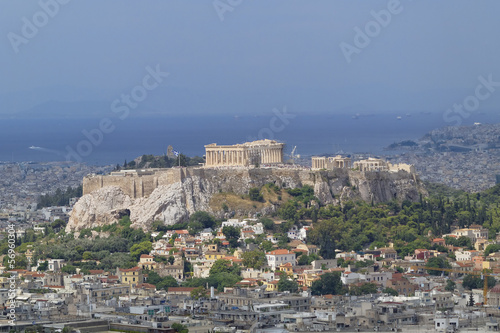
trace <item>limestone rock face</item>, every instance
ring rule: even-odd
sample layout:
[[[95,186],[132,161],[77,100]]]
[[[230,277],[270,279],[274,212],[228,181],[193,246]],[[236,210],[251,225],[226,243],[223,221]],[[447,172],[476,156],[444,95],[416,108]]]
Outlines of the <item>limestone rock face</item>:
[[[164,221],[168,224],[174,224],[188,219],[189,215],[199,210],[209,210],[208,204],[211,197],[211,193],[203,190],[202,180],[198,177],[194,177],[183,182],[156,188],[149,197],[136,199],[134,203],[130,208],[130,217],[133,222],[133,226],[139,227],[143,229],[148,229],[153,221],[157,220]]]
[[[231,192],[237,194],[247,194],[250,188],[263,186],[267,183],[272,183],[280,187],[293,188],[308,185],[313,187],[316,196],[322,204],[341,204],[349,200],[362,200],[376,203],[389,201],[395,199],[417,201],[420,193],[427,194],[417,176],[404,172],[393,173],[385,172],[362,172],[344,169],[337,169],[329,171],[314,171],[303,169],[201,169],[186,169],[185,174],[179,181],[166,185],[158,185],[148,196],[132,198],[123,191],[130,185],[124,185],[120,189],[120,182],[113,180],[118,186],[105,186],[81,197],[74,207],[67,228],[67,232],[114,223],[125,214],[131,216],[132,226],[148,230],[154,220],[160,220],[169,225],[187,220],[192,213],[202,210],[207,211],[219,217],[225,217],[227,213],[209,206],[213,195],[220,192]],[[262,209],[261,214],[271,213],[277,209],[277,205],[270,205]],[[239,209],[235,212],[237,216],[247,216],[252,212]]]
[[[92,228],[101,225],[111,224],[116,221],[119,216],[120,211],[126,210],[131,206],[132,202],[131,198],[125,194],[123,192],[118,186],[110,186],[109,187],[105,187],[93,192],[93,193],[82,196],[74,205],[66,230],[68,232],[74,230],[78,230],[86,228]]]

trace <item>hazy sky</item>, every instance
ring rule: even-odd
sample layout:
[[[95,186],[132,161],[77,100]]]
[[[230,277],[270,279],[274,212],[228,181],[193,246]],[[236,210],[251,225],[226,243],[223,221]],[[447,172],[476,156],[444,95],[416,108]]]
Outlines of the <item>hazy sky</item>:
[[[500,1],[444,0],[385,1],[371,0],[220,0],[216,1],[156,0],[141,1],[119,0],[52,0],[34,1],[2,0],[0,4],[0,55],[2,71],[0,77],[0,114],[19,112],[49,101],[75,102],[98,101],[107,105],[141,85],[150,68],[170,73],[140,102],[141,107],[167,114],[225,113],[229,114],[264,113],[275,107],[286,106],[296,112],[314,113],[443,111],[475,93],[479,75],[500,83]],[[494,86],[487,97],[480,101],[479,109],[487,111],[498,110],[500,105],[500,86]],[[360,36],[359,30],[372,36]]]

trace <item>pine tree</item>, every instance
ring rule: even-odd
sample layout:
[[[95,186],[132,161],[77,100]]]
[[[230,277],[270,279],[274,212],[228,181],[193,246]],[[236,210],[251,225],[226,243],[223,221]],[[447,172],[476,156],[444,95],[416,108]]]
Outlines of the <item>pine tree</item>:
[[[471,306],[470,307],[474,306],[474,304],[475,304],[473,295],[471,292],[469,300],[467,304],[467,306]]]

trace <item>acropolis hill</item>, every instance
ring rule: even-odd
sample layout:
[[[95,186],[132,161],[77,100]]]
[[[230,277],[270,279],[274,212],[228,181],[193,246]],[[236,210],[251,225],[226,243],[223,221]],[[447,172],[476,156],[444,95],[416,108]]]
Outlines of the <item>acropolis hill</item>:
[[[94,175],[85,177],[83,181],[84,195],[75,205],[67,227],[67,231],[94,227],[115,222],[124,213],[130,213],[133,226],[148,229],[153,221],[160,220],[169,225],[187,220],[190,214],[200,210],[207,211],[219,217],[224,217],[225,212],[222,207],[223,193],[233,193],[239,195],[248,194],[249,189],[271,183],[284,188],[293,188],[308,185],[312,186],[316,195],[322,204],[339,204],[348,200],[363,200],[376,203],[389,201],[393,199],[414,201],[419,199],[419,193],[425,192],[417,176],[407,172],[366,172],[349,169],[317,170],[282,165],[265,167],[195,167],[123,172],[105,176]],[[256,208],[228,207],[237,216],[246,216],[258,213],[269,214],[275,211],[282,202],[276,201],[257,205]]]
[[[425,191],[415,173],[399,167],[389,169],[383,160],[369,159],[358,164],[358,170],[350,168],[350,159],[337,157],[330,159],[312,157],[316,164],[315,170],[283,163],[283,144],[272,140],[261,140],[237,145],[206,145],[206,161],[203,166],[162,169],[126,170],[113,172],[109,175],[90,175],[83,179],[83,195],[74,207],[67,228],[67,232],[116,222],[124,214],[129,214],[133,225],[147,230],[156,219],[170,225],[185,221],[195,211],[207,211],[219,217],[224,217],[228,214],[245,217],[259,213],[264,215],[272,213],[283,203],[280,198],[244,206],[241,200],[230,200],[247,194],[251,188],[260,187],[270,183],[280,188],[295,188],[307,185],[313,187],[315,195],[322,204],[340,204],[348,200],[363,200],[376,203],[389,201],[394,199],[415,201],[419,199],[419,194]]]

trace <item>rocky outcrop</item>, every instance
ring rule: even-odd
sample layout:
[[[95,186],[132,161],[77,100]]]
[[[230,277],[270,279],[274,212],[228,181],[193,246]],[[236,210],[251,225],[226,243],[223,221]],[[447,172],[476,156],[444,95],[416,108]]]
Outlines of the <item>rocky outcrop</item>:
[[[118,186],[109,186],[98,190],[89,195],[82,196],[75,204],[71,213],[69,227],[65,230],[79,230],[85,228],[89,228],[112,223],[119,219],[121,214],[129,208],[133,203],[130,197],[123,193],[123,192]]]
[[[114,186],[106,186],[84,195],[74,206],[67,228],[67,232],[113,223],[125,214],[129,214],[134,227],[148,229],[153,221],[160,220],[170,225],[187,220],[190,214],[200,210],[208,211],[219,216],[224,216],[224,212],[214,211],[210,204],[210,200],[215,193],[230,192],[238,194],[247,194],[250,188],[263,186],[267,183],[272,183],[280,187],[293,188],[308,185],[313,187],[316,195],[322,204],[340,204],[349,200],[362,200],[375,203],[389,201],[394,199],[416,201],[425,190],[416,176],[405,172],[392,173],[386,172],[363,172],[341,169],[330,171],[314,171],[303,169],[230,169],[219,170],[213,169],[193,168],[184,170],[185,174],[180,181],[167,185],[160,185],[154,189],[150,195],[137,198],[132,198],[120,186],[120,182],[113,180]],[[262,214],[275,210],[275,206],[267,206],[262,209]],[[249,213],[238,210],[240,216]]]

